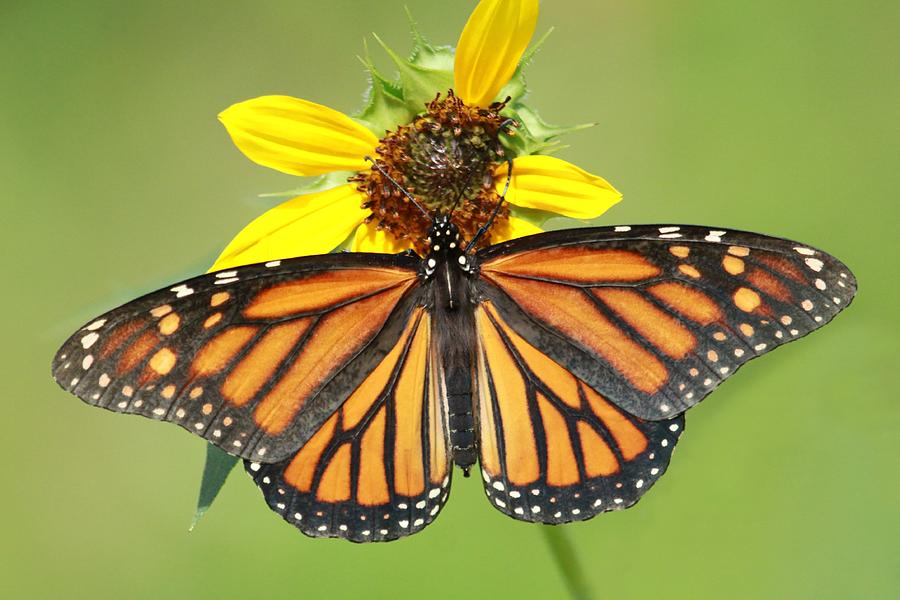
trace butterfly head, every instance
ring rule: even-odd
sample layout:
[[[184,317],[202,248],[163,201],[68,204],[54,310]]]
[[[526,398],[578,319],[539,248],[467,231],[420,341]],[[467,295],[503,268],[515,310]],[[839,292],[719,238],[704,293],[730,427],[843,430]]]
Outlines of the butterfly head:
[[[470,271],[469,262],[464,250],[465,246],[462,240],[458,226],[452,222],[449,214],[438,213],[434,218],[426,241],[428,245],[428,255],[425,262],[425,274],[430,277],[435,271],[438,264],[445,262],[456,264],[464,271]]]

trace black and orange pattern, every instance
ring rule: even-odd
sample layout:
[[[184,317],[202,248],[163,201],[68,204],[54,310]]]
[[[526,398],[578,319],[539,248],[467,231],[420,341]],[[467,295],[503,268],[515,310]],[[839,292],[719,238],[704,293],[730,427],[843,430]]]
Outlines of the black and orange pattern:
[[[361,255],[354,258],[334,256],[285,260],[205,275],[149,295],[99,317],[71,337],[58,352],[53,369],[57,382],[91,404],[118,412],[132,413],[177,424],[228,452],[246,459],[282,460],[293,454],[339,407],[370,370],[368,365],[381,359],[398,338],[418,300],[410,292],[417,286],[416,261],[402,256]]]
[[[477,310],[478,344],[478,412],[480,424],[480,460],[486,493],[496,508],[517,519],[545,523],[562,523],[590,518],[601,512],[629,507],[664,473],[673,449],[684,428],[684,416],[661,421],[644,421],[623,411],[522,338],[499,315],[488,300]]]
[[[556,525],[633,505],[666,469],[684,425],[684,414],[747,361],[823,326],[852,301],[856,279],[841,262],[821,251],[786,240],[748,233],[688,226],[626,226],[562,231],[527,237],[468,253],[448,217],[437,217],[430,237],[431,251],[425,259],[412,255],[339,254],[275,261],[201,276],[140,298],[90,322],[65,343],[54,360],[52,373],[61,386],[93,405],[175,423],[242,459],[272,509],[307,535],[363,541],[392,540],[428,526],[447,500],[453,462],[467,470],[478,458],[490,503],[513,518]]]
[[[430,320],[427,312],[418,307],[395,346],[344,403],[293,457],[277,463],[246,462],[245,467],[262,490],[270,507],[308,535],[322,537],[341,537],[358,542],[390,540],[419,531],[433,520],[447,500],[451,476],[451,465],[448,450],[446,414],[441,405],[431,364]]]

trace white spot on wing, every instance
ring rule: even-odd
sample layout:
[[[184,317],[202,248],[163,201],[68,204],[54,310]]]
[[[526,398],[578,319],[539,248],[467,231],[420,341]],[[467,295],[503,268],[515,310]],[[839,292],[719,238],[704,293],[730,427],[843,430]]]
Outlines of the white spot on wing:
[[[106,319],[98,319],[84,328],[89,331],[94,331],[100,328],[106,323]]]
[[[631,230],[631,226],[616,226],[613,231],[620,232],[627,232]]]
[[[194,293],[194,290],[185,284],[181,284],[181,285],[171,288],[170,291],[175,292],[177,297],[179,298],[188,296]]]
[[[819,272],[825,264],[821,260],[814,258],[808,258],[804,261],[808,267],[814,271]]]
[[[86,335],[81,338],[81,344],[84,349],[88,349],[99,339],[99,335],[93,332]]]

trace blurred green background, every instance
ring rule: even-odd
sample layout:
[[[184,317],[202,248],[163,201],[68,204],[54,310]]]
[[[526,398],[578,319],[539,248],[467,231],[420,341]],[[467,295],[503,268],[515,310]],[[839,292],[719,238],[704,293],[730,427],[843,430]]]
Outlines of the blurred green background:
[[[205,445],[180,429],[90,408],[58,389],[48,374],[51,355],[69,333],[95,314],[179,278],[203,271],[234,232],[269,205],[255,194],[295,187],[295,179],[251,164],[234,148],[214,116],[230,103],[268,93],[289,93],[351,112],[359,106],[365,78],[355,56],[372,30],[401,51],[410,45],[402,6],[408,5],[432,41],[453,44],[474,2],[392,1],[51,1],[1,0],[0,5],[0,201],[2,205],[2,392],[5,459],[1,461],[0,597],[9,598],[362,598],[563,597],[564,585],[537,527],[516,522],[489,508],[477,479],[456,478],[452,503],[423,534],[391,544],[362,546],[305,538],[268,510],[249,478],[237,470],[199,529],[188,534]],[[562,156],[612,180],[626,198],[603,218],[604,223],[670,222],[721,225],[793,238],[831,251],[856,271],[862,290],[854,305],[825,330],[751,364],[688,416],[688,426],[666,476],[635,508],[568,528],[598,598],[895,598],[900,596],[900,523],[898,361],[898,253],[900,3],[884,0],[850,2],[596,1],[545,1],[538,29],[557,28],[529,71],[533,102],[550,122],[598,121],[599,127],[572,136]]]

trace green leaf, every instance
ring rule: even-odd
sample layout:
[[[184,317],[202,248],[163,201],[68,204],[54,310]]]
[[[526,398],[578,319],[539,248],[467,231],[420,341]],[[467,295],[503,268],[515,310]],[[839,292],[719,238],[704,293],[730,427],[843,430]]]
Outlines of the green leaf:
[[[206,457],[196,509],[189,530],[192,532],[212,504],[238,460],[236,456],[231,455],[208,443]]]

